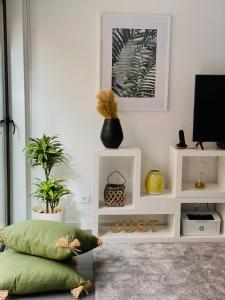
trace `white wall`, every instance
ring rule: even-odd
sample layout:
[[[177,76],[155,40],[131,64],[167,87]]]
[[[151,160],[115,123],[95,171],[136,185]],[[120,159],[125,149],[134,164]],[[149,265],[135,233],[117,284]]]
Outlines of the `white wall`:
[[[100,145],[99,136],[103,119],[97,113],[95,109],[96,102],[95,97],[99,89],[99,18],[101,12],[120,13],[172,15],[169,87],[169,107],[167,112],[122,112],[120,117],[124,132],[124,139],[123,146],[139,146],[142,150],[142,184],[148,170],[154,168],[160,169],[167,174],[168,170],[169,146],[178,142],[177,133],[180,128],[184,129],[187,142],[191,144],[193,106],[194,74],[199,73],[225,73],[225,0],[166,0],[110,0],[30,0],[31,39],[32,135],[39,136],[44,132],[51,134],[58,133],[67,150],[71,156],[70,166],[57,171],[59,175],[70,179],[69,184],[75,195],[68,204],[67,221],[81,221],[82,225],[89,227],[92,219],[91,206],[74,204],[83,196],[90,195],[90,172],[92,148]]]

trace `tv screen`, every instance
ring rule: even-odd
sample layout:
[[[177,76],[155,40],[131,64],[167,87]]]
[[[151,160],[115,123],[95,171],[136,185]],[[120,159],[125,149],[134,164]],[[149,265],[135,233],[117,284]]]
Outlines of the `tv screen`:
[[[202,142],[225,142],[225,75],[196,75],[195,78],[194,113],[193,132],[193,141]]]

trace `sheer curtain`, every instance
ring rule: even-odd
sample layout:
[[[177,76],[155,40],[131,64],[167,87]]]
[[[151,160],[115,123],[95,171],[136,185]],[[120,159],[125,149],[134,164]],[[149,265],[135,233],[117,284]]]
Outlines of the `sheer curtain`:
[[[6,171],[6,149],[5,145],[6,141],[6,128],[5,123],[6,115],[4,91],[4,57],[3,28],[3,4],[1,0],[0,2],[0,118],[1,122],[0,131],[0,227],[6,224],[7,223],[6,202],[6,180],[7,176]]]

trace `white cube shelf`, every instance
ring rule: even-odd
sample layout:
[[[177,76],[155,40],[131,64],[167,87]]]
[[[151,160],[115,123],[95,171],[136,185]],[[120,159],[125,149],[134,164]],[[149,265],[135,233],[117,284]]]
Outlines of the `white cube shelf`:
[[[98,232],[98,215],[116,215],[128,213],[132,213],[134,209],[136,200],[140,198],[140,172],[141,156],[141,152],[139,148],[121,148],[117,149],[102,149],[96,150],[94,155],[93,182],[93,192],[94,200],[96,211],[96,217],[94,229]],[[114,170],[117,170],[123,174],[126,179],[126,205],[123,207],[109,207],[105,205],[104,200],[104,190],[107,183],[107,178]],[[118,174],[114,174],[111,178],[110,182],[114,183],[118,183],[122,182],[120,177]]]
[[[209,149],[204,150],[196,149],[176,149],[175,147],[171,147],[170,152],[170,187],[171,191],[175,197],[225,197],[225,150]],[[201,162],[205,163],[206,168],[205,173],[206,185],[204,189],[199,189],[195,188],[195,183],[197,176],[197,165]],[[186,174],[189,173],[189,176]]]
[[[141,156],[141,150],[136,148],[102,149],[96,150],[94,154],[92,195],[94,204],[94,221],[93,232],[97,235],[102,236],[103,240],[109,242],[191,242],[195,241],[204,242],[210,241],[219,242],[225,242],[225,229],[224,225],[225,215],[225,151],[213,149],[209,150],[185,149],[177,149],[171,146],[170,153],[170,164],[169,189],[158,195],[147,195],[145,191],[140,192]],[[180,232],[181,214],[182,207],[198,207],[200,204],[207,207],[206,203],[209,203],[220,214],[222,222],[219,236],[182,236]],[[107,182],[107,176],[115,170],[118,170],[125,176],[126,180],[127,204],[123,207],[109,207],[104,204],[104,189]],[[126,220],[134,222],[140,219],[145,219],[150,220],[157,219],[160,224],[156,233],[151,231],[127,233],[123,231],[118,233],[112,233],[111,228],[117,220],[122,225]],[[195,188],[194,185],[196,178],[196,164],[203,159],[206,165],[206,187],[201,190]],[[111,180],[119,180],[118,176]]]

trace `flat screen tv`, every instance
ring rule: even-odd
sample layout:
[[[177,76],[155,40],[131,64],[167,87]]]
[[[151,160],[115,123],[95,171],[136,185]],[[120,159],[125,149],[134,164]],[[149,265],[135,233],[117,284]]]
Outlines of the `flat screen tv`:
[[[202,142],[217,142],[218,146],[225,144],[225,75],[196,75],[195,78],[194,110],[193,135],[193,141],[199,142],[202,147]]]

